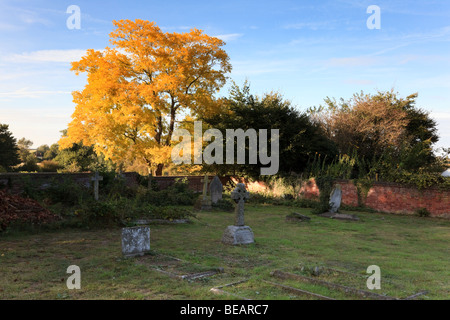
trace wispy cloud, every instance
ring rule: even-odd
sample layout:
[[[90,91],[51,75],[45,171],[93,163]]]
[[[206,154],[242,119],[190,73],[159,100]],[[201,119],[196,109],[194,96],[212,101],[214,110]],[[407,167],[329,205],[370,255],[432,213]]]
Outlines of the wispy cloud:
[[[59,91],[33,90],[29,90],[29,88],[22,88],[9,92],[0,92],[0,100],[6,100],[18,98],[38,98],[44,96],[62,94],[69,94],[72,92],[63,91]]]
[[[374,85],[375,83],[374,81],[365,79],[348,79],[344,81],[344,83],[352,85]]]
[[[218,35],[214,36],[226,42],[227,41],[232,41],[237,39],[243,36],[245,34],[239,33],[229,33],[231,34],[226,34]]]
[[[303,29],[314,30],[321,30],[325,29],[330,30],[335,28],[336,26],[337,21],[333,20],[328,20],[330,21],[322,21],[304,22],[289,24],[284,25],[282,29],[288,29],[288,30],[292,29],[297,30]]]
[[[370,66],[375,64],[379,62],[379,59],[373,58],[375,57],[363,56],[359,56],[355,57],[333,58],[326,60],[326,65],[332,67],[351,67],[366,66]]]
[[[31,52],[27,52],[19,54],[12,54],[3,58],[4,61],[15,63],[40,62],[51,62],[68,63],[74,61],[80,60],[82,56],[86,54],[86,50],[80,49],[71,49],[67,50],[40,50]]]

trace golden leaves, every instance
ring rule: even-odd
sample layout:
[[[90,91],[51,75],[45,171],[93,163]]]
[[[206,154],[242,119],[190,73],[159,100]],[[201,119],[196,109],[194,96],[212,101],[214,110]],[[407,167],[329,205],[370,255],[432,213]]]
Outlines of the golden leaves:
[[[153,22],[138,19],[134,21],[128,20],[113,21],[116,28],[110,35],[110,41],[114,48],[106,48],[101,51],[90,49],[81,60],[72,63],[72,70],[77,74],[84,71],[87,75],[87,84],[83,90],[73,92],[73,101],[77,105],[67,132],[68,136],[60,140],[61,145],[68,146],[72,143],[82,141],[85,145],[95,144],[95,150],[116,161],[123,161],[142,156],[147,163],[165,163],[170,156],[170,141],[177,114],[184,110],[190,111],[194,115],[213,112],[219,108],[219,104],[215,101],[214,95],[226,82],[225,74],[231,71],[228,54],[221,48],[225,43],[221,40],[204,34],[202,30],[194,29],[186,33],[165,33]]]

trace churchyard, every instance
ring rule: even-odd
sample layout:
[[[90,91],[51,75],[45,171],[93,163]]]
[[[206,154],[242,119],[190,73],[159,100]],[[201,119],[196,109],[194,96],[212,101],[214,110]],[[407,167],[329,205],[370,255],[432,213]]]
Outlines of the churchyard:
[[[204,186],[202,194],[195,194],[195,204],[183,205],[175,200],[190,193],[179,184],[168,191],[174,197],[168,200],[177,206],[159,207],[172,212],[190,212],[190,215],[142,215],[130,215],[132,211],[146,206],[126,196],[127,188],[118,188],[123,197],[117,200],[117,193],[105,193],[107,177],[102,180],[99,175],[94,175],[92,191],[86,195],[94,199],[82,200],[91,207],[102,206],[111,212],[99,211],[94,215],[74,203],[63,205],[55,200],[47,207],[65,217],[64,222],[58,221],[37,229],[11,228],[0,233],[0,299],[132,299],[207,300],[220,299],[255,300],[406,299],[450,299],[449,249],[448,245],[450,221],[446,219],[372,212],[367,210],[352,211],[341,207],[338,188],[333,191],[330,204],[334,212],[328,215],[316,215],[303,202],[287,201],[263,201],[239,184],[221,193],[220,184],[213,189],[212,177],[203,179]],[[371,289],[367,286],[373,273],[368,271],[369,266],[378,266],[380,270],[380,288]],[[71,273],[67,271],[70,266],[79,266],[79,289],[69,289]],[[141,196],[144,200],[168,198],[167,194]],[[97,218],[88,223],[77,216],[82,214]],[[119,223],[107,215],[114,210],[112,204],[116,204],[114,217],[123,219]],[[118,209],[122,200],[123,211]]]

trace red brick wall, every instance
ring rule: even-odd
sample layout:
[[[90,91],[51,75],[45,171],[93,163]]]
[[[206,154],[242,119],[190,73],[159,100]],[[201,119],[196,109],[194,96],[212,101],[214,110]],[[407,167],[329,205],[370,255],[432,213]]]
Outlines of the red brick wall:
[[[378,211],[391,213],[412,214],[419,208],[425,208],[430,212],[431,216],[450,218],[450,191],[446,191],[435,188],[431,188],[423,190],[419,190],[416,188],[395,183],[391,183],[375,182],[368,194],[364,204],[368,207]],[[342,186],[342,203],[347,205],[358,206],[358,198],[356,188],[352,181],[344,180],[336,181]],[[306,183],[302,189],[301,194],[306,198],[316,198],[320,195],[314,178]]]

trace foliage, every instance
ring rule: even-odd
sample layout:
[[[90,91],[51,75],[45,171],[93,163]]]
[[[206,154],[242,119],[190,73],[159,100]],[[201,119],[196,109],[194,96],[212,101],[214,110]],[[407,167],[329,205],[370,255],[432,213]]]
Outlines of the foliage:
[[[415,101],[419,95],[415,94],[402,98],[392,90],[387,92],[379,92],[374,95],[361,93],[355,95],[348,102],[341,99],[339,103],[334,99],[327,98],[325,101],[327,108],[322,107],[311,110],[311,115],[315,121],[323,127],[329,138],[336,143],[341,154],[351,154],[356,148],[359,156],[368,159],[379,158],[387,151],[391,152],[394,157],[400,158],[408,162],[409,170],[414,170],[420,167],[433,164],[436,160],[432,150],[432,145],[438,141],[437,130],[437,124],[430,116],[428,112],[415,106]],[[412,154],[405,154],[405,150]],[[403,150],[403,154],[398,153]]]
[[[162,166],[170,157],[170,145],[177,115],[188,113],[196,115],[214,111],[214,95],[226,82],[225,74],[232,70],[226,52],[221,48],[225,43],[220,39],[206,35],[202,31],[194,29],[187,33],[165,33],[152,22],[141,20],[121,20],[113,22],[116,28],[110,35],[110,43],[116,47],[98,51],[90,49],[80,61],[72,63],[72,69],[76,74],[86,72],[88,82],[84,89],[73,93],[76,108],[66,136],[60,140],[61,148],[68,148],[74,143],[82,142],[86,145],[94,145],[95,152],[101,154],[119,164],[127,160],[140,160],[148,166],[157,168],[157,175],[162,174]]]
[[[45,160],[40,163],[40,171],[45,172],[57,172],[62,167],[56,161],[50,160]]]
[[[80,206],[68,217],[72,226],[89,227],[101,227],[126,226],[134,223],[133,221],[141,219],[158,219],[171,221],[181,219],[187,219],[196,216],[192,212],[184,208],[171,206],[156,206],[149,204],[143,204],[133,199],[123,198],[110,198],[100,201],[89,201],[85,202]]]
[[[162,190],[148,189],[141,189],[142,191],[136,195],[137,202],[151,204],[155,206],[185,205],[194,205],[197,198],[197,194],[189,188],[186,180],[180,180],[178,179],[175,183],[167,188]]]
[[[416,210],[415,213],[417,215],[420,217],[428,217],[430,216],[430,212],[425,208],[420,208]]]
[[[73,143],[70,147],[60,150],[57,156],[53,159],[64,168],[58,171],[65,172],[76,172],[99,171],[112,171],[116,168],[111,161],[106,161],[103,156],[96,154],[93,146],[86,146],[81,143]]]
[[[316,214],[320,214],[329,211],[331,207],[330,204],[330,196],[334,182],[335,178],[331,176],[327,175],[322,175],[324,176],[316,176],[315,180],[320,192],[319,197],[319,201],[318,203],[312,211],[312,213]]]
[[[38,165],[38,161],[34,154],[29,153],[26,157],[23,164],[19,167],[16,169],[22,172],[38,172],[40,171],[40,167]]]
[[[9,130],[9,126],[5,124],[0,124],[0,167],[3,167],[7,171],[10,167],[18,164],[19,162],[17,141]]]
[[[269,135],[271,129],[279,129],[279,173],[287,175],[293,172],[300,173],[305,170],[309,158],[316,153],[320,153],[333,157],[337,150],[332,142],[326,138],[320,129],[312,123],[306,113],[301,113],[278,93],[267,93],[261,98],[251,94],[249,86],[246,82],[241,90],[235,83],[230,91],[230,95],[228,99],[223,100],[223,112],[211,115],[205,115],[201,118],[209,127],[220,130],[224,139],[223,143],[226,144],[226,129],[256,130],[257,138],[261,139],[258,129],[267,129]],[[254,164],[237,164],[236,158],[233,164],[226,164],[220,165],[216,164],[205,166],[205,170],[224,175],[228,174],[256,178],[260,175],[260,168],[265,166],[260,163]],[[245,152],[249,155],[249,145],[245,145]],[[258,151],[258,159],[260,159],[259,150]]]
[[[436,187],[448,190],[450,189],[450,179],[442,176],[441,174],[445,167],[442,163],[436,162],[435,164],[418,167],[413,170],[412,169],[408,162],[409,158],[405,156],[403,152],[401,151],[402,156],[398,157],[394,156],[391,152],[386,151],[377,162],[374,162],[370,170],[372,175],[376,175],[380,181],[393,182],[412,185],[420,189],[425,189],[431,187]]]
[[[27,157],[31,154],[29,150],[29,149],[33,144],[33,142],[32,141],[25,138],[21,138],[17,143],[20,160],[23,162],[25,162]]]
[[[43,156],[43,159],[46,160],[53,160],[58,155],[59,151],[59,145],[55,143],[50,146],[48,150],[46,150]]]
[[[227,199],[220,199],[216,202],[218,203],[212,203],[213,210],[214,209],[216,209],[222,211],[229,212],[233,212],[235,207],[235,205],[231,200]]]

